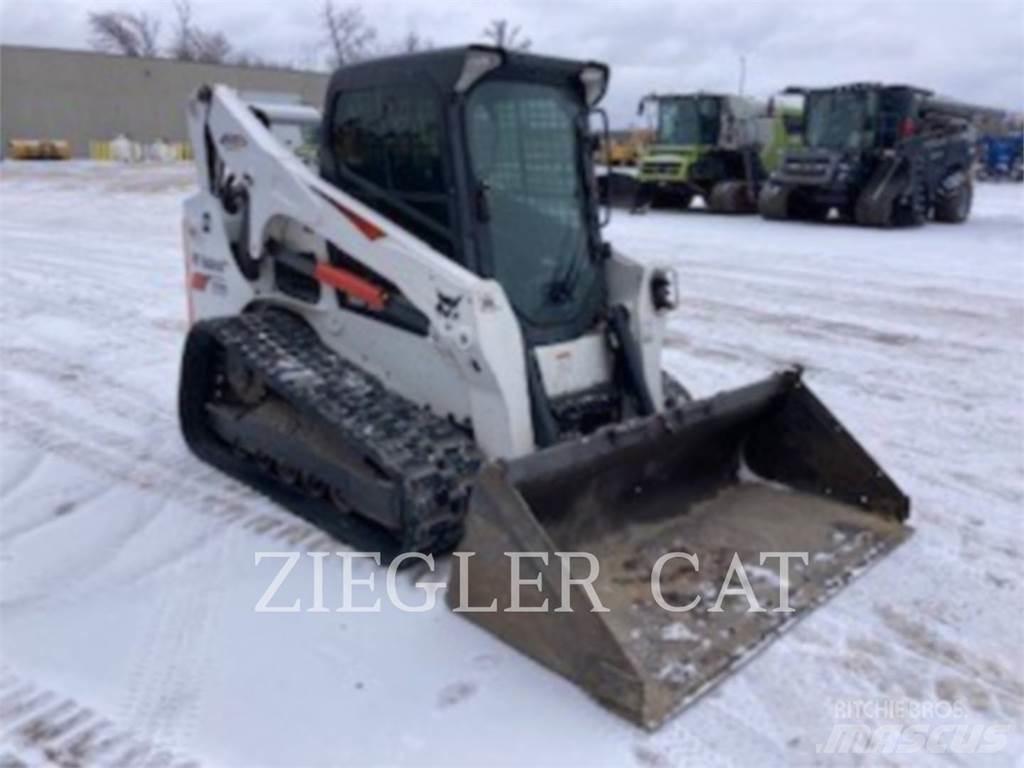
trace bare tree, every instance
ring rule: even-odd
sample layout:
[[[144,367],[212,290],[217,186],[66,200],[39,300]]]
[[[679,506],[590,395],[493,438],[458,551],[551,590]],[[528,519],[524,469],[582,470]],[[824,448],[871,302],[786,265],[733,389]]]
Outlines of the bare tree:
[[[322,11],[322,20],[326,36],[326,44],[331,65],[335,67],[365,59],[373,55],[373,47],[377,37],[376,29],[367,22],[360,7],[356,5],[336,7],[333,0],[324,0]]]
[[[176,17],[174,35],[169,52],[173,58],[181,60],[193,60],[193,51],[191,40],[192,21],[191,16],[191,6],[189,0],[174,0],[174,8]]]
[[[207,63],[228,63],[232,49],[231,45],[224,34],[218,31],[207,31],[197,29],[193,30],[193,47],[196,61]]]
[[[137,13],[130,13],[118,11],[88,13],[88,21],[91,33],[90,41],[94,49],[133,57],[154,56],[158,53],[159,20],[143,12]]]
[[[506,19],[495,19],[482,32],[483,37],[497,47],[512,50],[529,50],[532,44],[531,40],[523,35],[520,25],[511,25]]]
[[[175,0],[176,25],[170,51],[172,57],[181,60],[209,63],[227,63],[231,55],[232,47],[226,36],[220,31],[202,29],[193,22],[190,0]]]
[[[412,53],[429,50],[435,47],[432,40],[421,36],[416,30],[410,29],[404,37],[400,41],[398,45],[399,52],[404,53]]]
[[[251,68],[272,67],[291,69],[295,67],[285,62],[279,62],[265,58],[247,51],[236,51],[229,57],[229,61],[232,65]]]
[[[422,36],[414,30],[411,30],[399,39],[386,42],[380,45],[377,51],[382,55],[397,55],[421,52],[430,50],[435,47],[433,40]]]

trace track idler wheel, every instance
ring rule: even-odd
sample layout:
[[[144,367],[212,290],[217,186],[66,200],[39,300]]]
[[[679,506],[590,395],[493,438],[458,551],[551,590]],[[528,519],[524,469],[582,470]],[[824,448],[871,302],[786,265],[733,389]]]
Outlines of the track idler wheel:
[[[327,486],[325,482],[317,476],[310,473],[305,473],[301,480],[301,484],[306,493],[311,496],[317,498],[323,498],[327,493]]]
[[[328,491],[328,497],[332,504],[339,513],[346,515],[353,513],[353,509],[343,494],[338,488],[330,487]]]
[[[225,354],[224,367],[224,374],[233,394],[243,403],[247,405],[255,405],[261,402],[266,395],[266,387],[259,374],[249,367],[236,351],[230,350]]]
[[[267,455],[263,454],[256,455],[256,463],[258,467],[264,474],[273,476],[276,475],[276,463],[274,459]]]
[[[284,484],[290,486],[298,486],[300,483],[300,473],[298,469],[284,462],[276,462],[275,471],[275,476]]]

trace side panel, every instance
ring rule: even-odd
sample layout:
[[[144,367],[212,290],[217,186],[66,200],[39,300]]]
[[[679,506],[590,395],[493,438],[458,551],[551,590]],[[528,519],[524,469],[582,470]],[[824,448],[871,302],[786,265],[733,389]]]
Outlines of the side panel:
[[[547,395],[553,398],[581,391],[610,382],[612,370],[612,360],[603,334],[591,334],[571,341],[536,348],[535,352]]]
[[[206,191],[202,191],[186,199],[183,209],[183,240],[186,286],[188,300],[190,325],[196,320],[211,317],[232,315],[241,312],[254,296],[253,286],[240,274],[228,246],[228,237],[219,201]]]
[[[467,392],[467,383],[458,367],[449,359],[437,355],[435,346],[430,339],[395,328],[353,312],[337,309],[312,310],[305,307],[299,309],[329,348],[380,379],[391,389],[408,399],[429,404],[438,415],[455,417],[460,422],[472,418],[472,404]],[[325,292],[329,301],[334,301],[333,291]]]
[[[678,285],[674,270],[669,267],[642,263],[632,259],[617,251],[613,251],[612,257],[606,264],[610,304],[622,304],[629,310],[631,329],[641,349],[645,379],[652,398],[659,412],[664,408],[661,361],[662,349],[667,312],[654,309],[650,287],[653,273],[659,270],[669,275],[674,285]]]

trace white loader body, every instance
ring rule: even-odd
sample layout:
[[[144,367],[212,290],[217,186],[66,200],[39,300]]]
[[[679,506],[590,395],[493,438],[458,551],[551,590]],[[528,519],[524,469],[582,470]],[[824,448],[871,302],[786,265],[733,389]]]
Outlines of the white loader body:
[[[201,190],[186,201],[184,209],[184,238],[190,322],[239,314],[255,301],[278,303],[303,317],[331,350],[377,377],[397,393],[436,412],[470,424],[479,447],[489,458],[512,458],[531,453],[536,447],[531,419],[524,344],[517,317],[500,283],[475,275],[339,189],[320,178],[264,124],[233,89],[218,84],[207,101],[196,96],[188,105],[188,121]],[[331,279],[327,250],[328,242],[393,283],[430,324],[426,337],[412,335],[338,306],[333,290],[321,291],[316,302],[298,300],[276,290],[266,244],[272,240],[295,252],[313,253],[327,280]],[[605,263],[610,301],[628,308],[632,332],[640,344],[645,382],[659,409],[663,401],[660,360],[665,317],[652,306],[650,285],[653,272],[670,273],[664,266],[646,265],[615,252]],[[538,347],[535,351],[545,390],[552,399],[608,382],[613,368],[603,336],[596,331],[570,341]],[[248,220],[227,211],[214,189],[207,142],[215,144],[224,165],[223,175],[232,174],[248,191]],[[246,244],[251,258],[261,265],[258,278],[252,282],[243,275],[230,248],[233,240]]]

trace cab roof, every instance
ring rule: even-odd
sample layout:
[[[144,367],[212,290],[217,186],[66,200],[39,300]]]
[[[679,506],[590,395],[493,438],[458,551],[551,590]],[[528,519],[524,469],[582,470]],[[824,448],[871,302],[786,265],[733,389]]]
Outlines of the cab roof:
[[[907,84],[886,84],[879,82],[871,82],[863,81],[831,86],[817,86],[813,87],[795,86],[789,86],[782,91],[783,94],[802,94],[835,91],[862,91],[895,90],[905,90],[914,92],[924,96],[933,96],[933,91]]]
[[[481,45],[466,45],[372,59],[340,67],[332,76],[328,89],[328,103],[332,102],[334,94],[366,88],[407,84],[422,84],[425,80],[442,92],[453,92],[462,73],[468,55],[474,52],[496,53],[502,57],[502,64],[481,79],[486,79],[497,74],[513,79],[542,82],[563,82],[569,79],[578,79],[579,74],[588,66],[597,66],[604,70],[606,84],[609,76],[608,66],[600,62],[575,60],[548,56]]]
[[[651,93],[644,97],[645,98],[657,100],[664,99],[691,98],[697,97],[702,98],[717,98],[721,99],[736,98],[744,98],[737,95],[717,92],[698,90],[699,91],[681,92],[657,93]]]

